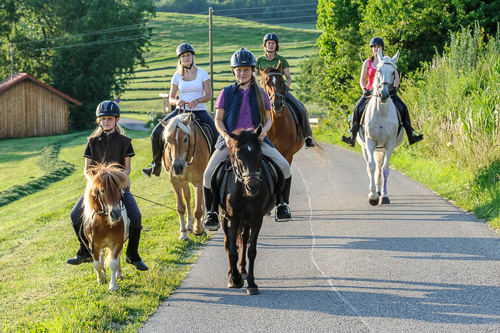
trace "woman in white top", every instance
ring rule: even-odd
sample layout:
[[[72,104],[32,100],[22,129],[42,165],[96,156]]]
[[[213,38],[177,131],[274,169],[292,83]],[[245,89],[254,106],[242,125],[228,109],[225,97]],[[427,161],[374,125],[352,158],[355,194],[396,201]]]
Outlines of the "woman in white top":
[[[171,86],[169,98],[170,104],[175,105],[176,109],[163,119],[167,121],[177,115],[184,110],[192,112],[204,123],[210,126],[217,141],[218,133],[213,120],[207,112],[206,103],[212,99],[212,92],[208,73],[203,69],[198,67],[194,64],[195,52],[193,46],[187,43],[183,43],[178,46],[176,51],[178,59],[178,64],[177,69],[171,80]],[[161,163],[162,147],[160,142],[164,125],[158,124],[151,134],[153,161],[141,171],[150,178],[152,174],[159,177],[161,170]]]

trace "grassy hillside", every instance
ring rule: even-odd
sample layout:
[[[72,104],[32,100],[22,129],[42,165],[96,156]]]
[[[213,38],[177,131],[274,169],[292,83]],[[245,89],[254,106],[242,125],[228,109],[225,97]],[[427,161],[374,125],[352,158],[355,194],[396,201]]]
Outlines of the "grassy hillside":
[[[157,112],[163,108],[163,103],[158,93],[168,93],[171,78],[177,65],[176,48],[180,43],[187,42],[193,45],[196,51],[196,64],[210,73],[209,58],[208,16],[171,13],[157,13],[157,18],[150,24],[155,35],[151,42],[150,51],[146,57],[147,68],[137,68],[136,77],[127,88],[121,99],[120,105],[124,113],[140,115],[140,119],[146,119],[145,114],[153,109]],[[224,86],[234,82],[229,63],[231,55],[238,49],[243,47],[252,51],[257,57],[263,52],[261,46],[263,36],[269,32],[276,32],[280,37],[280,53],[289,59],[292,74],[297,78],[298,62],[303,58],[312,54],[316,47],[315,42],[319,35],[319,31],[308,29],[300,29],[256,23],[233,18],[213,16],[213,36],[214,52],[213,56],[214,98]]]

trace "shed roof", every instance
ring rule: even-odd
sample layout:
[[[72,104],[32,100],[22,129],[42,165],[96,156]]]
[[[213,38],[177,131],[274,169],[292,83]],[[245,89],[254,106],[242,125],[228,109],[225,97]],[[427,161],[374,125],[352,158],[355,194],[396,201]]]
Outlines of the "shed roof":
[[[1,93],[11,88],[17,84],[25,80],[30,80],[40,85],[58,95],[72,103],[77,105],[81,105],[81,103],[65,94],[50,86],[44,83],[32,76],[26,73],[17,73],[0,82],[0,93]]]

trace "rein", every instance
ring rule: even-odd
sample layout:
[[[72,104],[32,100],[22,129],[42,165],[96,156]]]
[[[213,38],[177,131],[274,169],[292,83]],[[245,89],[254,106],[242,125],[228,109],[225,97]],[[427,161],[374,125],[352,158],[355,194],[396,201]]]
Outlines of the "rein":
[[[232,159],[232,169],[235,176],[239,182],[245,185],[253,178],[262,183],[262,179],[260,178],[261,172],[261,168],[256,172],[248,172],[246,173],[241,171],[241,168],[237,162]]]
[[[106,208],[104,208],[105,206],[102,201],[100,194],[100,192],[98,191],[95,196],[96,197],[98,202],[99,202],[100,208],[100,210],[98,210],[94,209],[92,216],[92,219],[96,213],[100,216],[105,216],[109,215],[109,211],[106,206]]]

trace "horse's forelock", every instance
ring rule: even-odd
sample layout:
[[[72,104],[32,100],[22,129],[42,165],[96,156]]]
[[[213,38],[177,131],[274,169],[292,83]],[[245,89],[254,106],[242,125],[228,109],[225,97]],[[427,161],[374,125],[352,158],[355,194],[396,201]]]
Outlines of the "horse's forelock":
[[[260,146],[260,141],[258,137],[259,136],[252,132],[254,131],[250,129],[247,130],[239,129],[233,132],[233,133],[237,135],[238,135],[237,139],[233,139],[229,141],[229,143],[228,147],[230,151],[234,153],[235,151],[244,145],[250,143],[255,146]]]
[[[166,128],[165,127],[164,135],[166,139],[169,136],[174,132],[176,128],[178,128],[189,135],[191,135],[191,127],[184,124],[184,121],[187,116],[188,115],[178,115],[170,120]]]

